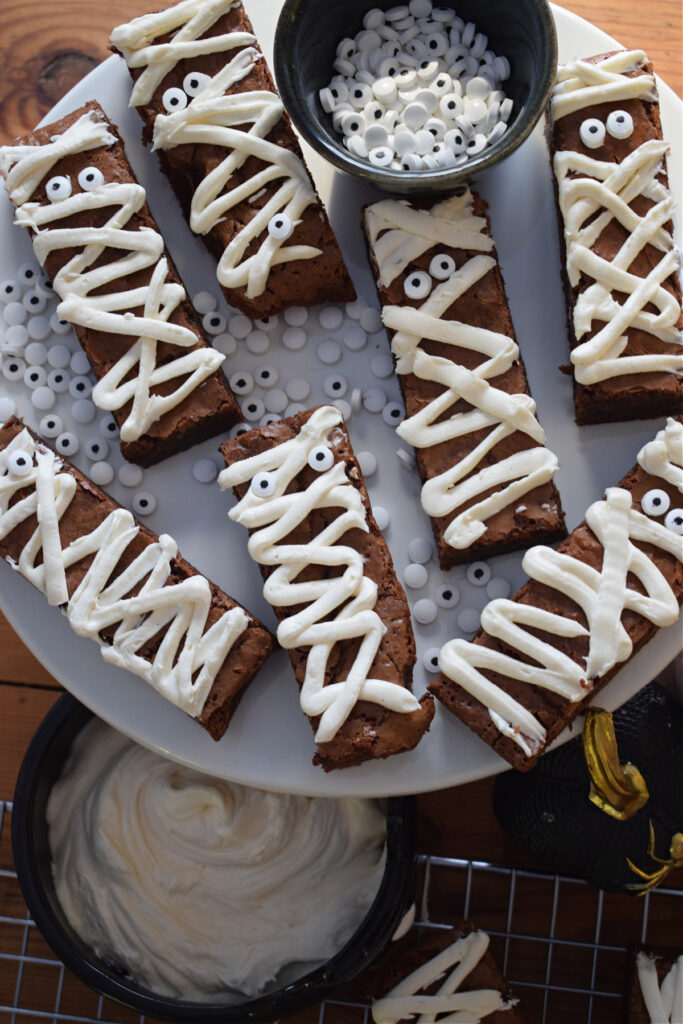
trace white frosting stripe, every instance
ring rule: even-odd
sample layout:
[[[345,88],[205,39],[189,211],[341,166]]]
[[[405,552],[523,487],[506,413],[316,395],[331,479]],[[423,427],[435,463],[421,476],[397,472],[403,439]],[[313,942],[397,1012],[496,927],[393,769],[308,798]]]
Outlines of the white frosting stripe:
[[[200,38],[223,15],[239,4],[233,0],[185,0],[167,10],[143,16],[113,30],[111,43],[121,50],[130,68],[145,68],[133,87],[131,105],[146,105],[165,76],[182,60],[240,49],[189,101],[184,108],[154,118],[153,148],[168,150],[180,145],[212,145],[226,150],[226,156],[200,183],[191,200],[190,225],[195,233],[205,235],[235,207],[279,181],[274,193],[238,230],[222,254],[216,275],[226,289],[246,287],[246,296],[253,299],[264,292],[271,269],[280,263],[317,258],[322,250],[308,245],[284,245],[285,240],[268,234],[268,221],[277,214],[283,214],[296,226],[306,208],[317,199],[303,161],[291,150],[266,139],[283,115],[284,107],[277,94],[259,89],[229,94],[231,89],[248,75],[262,55],[252,34],[238,31]],[[240,183],[232,183],[238,171],[251,156],[268,165]],[[265,235],[254,252],[245,257],[248,248]],[[155,44],[151,41],[170,34],[170,41]]]
[[[636,960],[640,987],[644,1002],[652,1024],[680,1024],[683,1020],[683,955],[678,957],[660,984],[656,967],[656,959],[643,952],[638,952]]]
[[[404,1019],[419,1018],[419,1024],[434,1024],[438,1016],[439,1024],[477,1024],[493,1012],[510,1008],[514,1003],[505,1001],[498,990],[484,989],[458,992],[462,983],[482,959],[489,945],[489,937],[485,932],[475,931],[461,938],[419,967],[395,986],[387,995],[372,1004],[372,1017],[375,1024],[395,1024]],[[443,976],[449,972],[435,994],[418,994]]]
[[[200,714],[215,678],[233,644],[248,626],[249,618],[240,606],[233,607],[207,628],[212,602],[209,580],[197,574],[166,587],[177,545],[167,534],[144,548],[114,580],[111,576],[140,530],[129,511],[115,508],[94,530],[61,547],[59,524],[78,488],[72,475],[60,471],[62,464],[52,451],[34,442],[28,430],[21,430],[0,453],[0,540],[35,514],[38,525],[12,566],[47,596],[50,604],[63,604],[72,630],[100,642],[102,658],[142,677],[171,702],[193,716]],[[65,570],[86,558],[93,558],[75,593],[68,597]],[[32,460],[30,472],[21,476],[13,475],[9,462],[11,454],[22,452]],[[163,630],[164,634],[154,656],[139,653]],[[100,634],[116,626],[110,645],[101,642]],[[30,494],[11,505],[18,490],[33,488]]]
[[[315,740],[321,744],[332,739],[360,699],[403,713],[419,709],[418,700],[402,685],[369,676],[386,629],[376,611],[377,585],[364,574],[363,557],[353,548],[340,541],[350,529],[369,530],[360,491],[348,481],[345,462],[336,461],[323,471],[307,488],[289,493],[288,488],[307,463],[313,450],[328,447],[332,431],[343,421],[340,413],[332,406],[317,408],[294,438],[234,464],[222,471],[217,481],[223,490],[269,474],[268,494],[262,495],[252,486],[229,514],[231,518],[253,531],[249,541],[249,554],[260,565],[276,567],[264,585],[264,596],[274,608],[301,605],[301,610],[283,620],[278,627],[278,640],[284,648],[310,647],[300,701],[304,714],[321,717]],[[325,686],[326,664],[335,645],[358,639],[361,643],[346,679]],[[340,513],[307,544],[282,542],[317,509],[337,509]],[[343,568],[343,574],[321,579],[295,582],[302,572],[311,565]]]
[[[14,221],[34,233],[33,248],[42,265],[52,252],[67,249],[77,251],[53,278],[54,289],[61,300],[57,312],[59,317],[85,329],[135,339],[128,350],[97,383],[91,397],[99,408],[114,412],[132,401],[131,409],[119,431],[123,442],[134,442],[166,413],[180,404],[223,363],[224,355],[207,346],[196,347],[156,366],[157,344],[165,343],[185,350],[198,345],[198,337],[187,327],[167,322],[186,297],[183,287],[169,280],[162,236],[152,228],[130,229],[125,226],[146,203],[145,190],[135,182],[105,183],[89,191],[80,191],[62,200],[43,204],[28,201],[37,184],[68,153],[84,152],[116,141],[94,114],[84,114],[52,142],[43,146],[9,147],[0,151],[0,158],[12,200],[20,204]],[[112,209],[110,217],[101,227],[61,227],[59,222],[81,213]],[[151,275],[147,286],[117,291],[116,283],[149,268]],[[171,381],[179,381],[176,387],[164,394],[155,394],[152,390]],[[118,257],[100,266],[94,266],[108,248]]]
[[[567,596],[580,607],[587,621],[587,630],[577,621],[525,603],[508,600],[494,600],[485,607],[480,618],[483,631],[501,642],[501,651],[459,639],[444,644],[439,657],[440,670],[488,708],[502,732],[514,740],[527,754],[542,747],[547,732],[534,715],[479,670],[483,669],[555,692],[572,703],[584,698],[594,682],[632,655],[632,643],[621,621],[624,611],[633,611],[659,627],[672,624],[678,618],[679,606],[675,591],[652,559],[637,544],[647,544],[683,562],[683,538],[663,524],[632,508],[632,494],[621,487],[608,488],[605,499],[590,505],[585,520],[604,550],[600,570],[575,557],[542,545],[527,550],[522,565],[529,577]],[[675,485],[683,493],[683,423],[670,418],[665,429],[640,452],[638,459],[646,471]],[[560,637],[588,636],[589,647],[585,665],[563,653],[529,629]],[[628,582],[631,576],[639,583],[638,590]]]
[[[520,355],[514,339],[494,331],[443,318],[450,306],[497,265],[490,255],[474,255],[447,279],[436,285],[420,307],[385,305],[382,315],[386,327],[395,332],[391,342],[398,374],[413,374],[423,380],[441,385],[444,391],[398,425],[399,437],[421,450],[491,427],[489,433],[464,457],[447,470],[424,483],[421,494],[422,507],[431,517],[449,516],[466,505],[470,506],[455,515],[444,532],[445,542],[459,550],[467,548],[486,532],[488,519],[535,488],[549,481],[557,468],[557,458],[544,446],[545,435],[535,416],[535,403],[527,394],[510,394],[487,381],[507,372]],[[405,269],[409,262],[438,243],[483,251],[493,246],[484,218],[474,216],[471,192],[424,210],[415,210],[400,201],[386,200],[370,206],[365,214],[369,240],[379,271],[380,282],[386,285]],[[487,358],[473,370],[425,351],[424,342],[433,341],[483,354]],[[491,466],[480,466],[495,445],[518,430],[530,436],[538,445],[510,455]],[[466,401],[472,409],[443,417],[460,400]],[[478,502],[474,499],[493,488],[492,492]]]
[[[574,289],[587,279],[591,283],[576,296],[572,319],[577,342],[593,330],[593,337],[577,345],[570,354],[576,380],[587,386],[624,374],[661,372],[672,373],[683,370],[683,352],[663,351],[624,355],[629,331],[640,330],[665,343],[682,343],[683,337],[678,325],[682,307],[664,284],[679,269],[680,259],[666,225],[671,219],[675,201],[660,180],[668,147],[661,139],[647,139],[616,164],[582,152],[558,151],[554,157],[554,170],[558,182],[559,204],[564,222],[567,276]],[[551,104],[554,119],[595,104],[634,98],[655,101],[654,80],[650,75],[628,77],[627,72],[635,70],[646,58],[642,50],[616,54],[597,65],[578,60],[560,69]],[[611,261],[601,256],[592,248],[612,221],[616,221],[629,236]],[[663,253],[644,278],[632,273],[629,268],[647,245]],[[631,205],[639,196],[649,201],[645,214],[637,214]]]
[[[406,201],[384,200],[369,206],[365,214],[369,240],[379,267],[381,284],[386,287],[419,256],[435,245],[440,244],[469,250],[490,251],[493,247],[493,240],[484,233],[485,218],[475,216],[472,210],[470,191],[460,196],[454,196],[435,205],[428,210],[415,210]]]
[[[598,103],[615,102],[631,99],[654,101],[656,97],[654,77],[648,73],[630,77],[647,59],[646,54],[640,50],[618,52],[596,63],[578,59],[558,68],[557,82],[551,97],[551,108],[553,119],[558,120],[565,116]]]

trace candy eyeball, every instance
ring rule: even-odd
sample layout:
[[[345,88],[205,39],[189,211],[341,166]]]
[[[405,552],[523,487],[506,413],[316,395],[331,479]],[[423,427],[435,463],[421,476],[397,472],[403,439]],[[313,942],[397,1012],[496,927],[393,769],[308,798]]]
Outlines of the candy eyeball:
[[[334,462],[334,456],[330,448],[324,445],[320,445],[313,448],[308,456],[308,463],[310,467],[319,472],[324,472],[331,468]]]
[[[101,170],[93,166],[88,166],[80,171],[78,178],[78,183],[82,190],[89,191],[94,189],[104,184],[105,180],[104,176]]]
[[[197,96],[211,79],[209,75],[199,72],[190,72],[184,77],[183,84],[183,89],[189,97],[193,97]]]
[[[31,455],[26,451],[22,449],[17,449],[8,456],[8,469],[10,474],[16,477],[24,477],[28,475],[32,469],[33,463]]]
[[[162,104],[165,110],[169,113],[177,112],[185,108],[188,103],[188,96],[183,90],[177,87],[172,87],[165,90],[162,96]]]
[[[432,290],[432,280],[429,274],[423,271],[413,271],[404,279],[404,292],[407,297],[413,299],[419,299],[426,298]]]
[[[59,201],[68,198],[72,193],[72,186],[70,177],[58,175],[49,179],[46,186],[46,193],[49,200],[53,202]]]
[[[250,487],[251,492],[259,497],[268,497],[274,494],[276,486],[276,479],[275,474],[268,472],[260,472],[254,476],[251,482]]]
[[[606,128],[609,135],[618,140],[629,138],[632,134],[634,129],[633,119],[627,111],[621,110],[614,110],[608,116],[606,122]]]
[[[269,220],[267,229],[270,236],[278,240],[283,240],[290,237],[294,229],[294,225],[290,217],[284,213],[280,213],[275,215]]]
[[[588,118],[581,123],[579,134],[582,142],[587,148],[595,149],[601,147],[604,143],[606,131],[605,126],[598,118]]]
[[[669,510],[670,504],[670,500],[668,494],[663,490],[654,488],[645,493],[641,500],[641,507],[643,512],[649,516],[662,516]]]
[[[450,278],[455,271],[455,262],[450,255],[441,253],[434,256],[430,263],[429,272],[433,279],[442,281]]]
[[[666,528],[679,535],[683,535],[683,508],[676,508],[669,511],[664,522]]]

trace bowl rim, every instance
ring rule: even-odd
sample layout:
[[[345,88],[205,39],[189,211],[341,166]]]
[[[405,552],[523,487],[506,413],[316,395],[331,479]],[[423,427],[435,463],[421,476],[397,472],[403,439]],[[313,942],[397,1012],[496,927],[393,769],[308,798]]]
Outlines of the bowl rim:
[[[294,71],[295,61],[291,58],[292,46],[301,16],[301,9],[314,0],[285,0],[280,12],[275,31],[273,55],[275,78],[290,118],[305,141],[321,156],[338,169],[386,191],[415,195],[446,192],[504,159],[517,149],[532,132],[547,106],[557,73],[558,55],[557,34],[549,0],[528,0],[535,10],[541,29],[542,40],[541,61],[536,69],[522,117],[517,117],[509,130],[492,146],[459,167],[432,170],[408,171],[378,167],[356,157],[343,148],[342,144],[334,145],[310,126],[319,120],[310,115]],[[457,7],[457,0],[442,0],[446,6]],[[368,10],[379,1],[368,0]],[[380,7],[388,6],[380,0]]]
[[[68,741],[62,767],[78,732],[96,715],[69,694],[65,692],[45,715],[27,749],[17,778],[12,813],[12,845],[15,869],[31,917],[53,951],[72,973],[95,991],[145,1015],[190,1024],[255,1021],[267,1022],[324,998],[325,993],[355,976],[385,948],[415,897],[417,860],[416,797],[387,797],[387,855],[384,873],[377,893],[365,917],[341,950],[314,970],[272,992],[234,1004],[197,1002],[166,997],[126,982],[94,954],[88,957],[77,948],[85,946],[75,932],[54,913],[43,875],[52,868],[39,859],[34,842],[34,818],[43,765],[54,741]],[[50,779],[51,786],[59,776]]]

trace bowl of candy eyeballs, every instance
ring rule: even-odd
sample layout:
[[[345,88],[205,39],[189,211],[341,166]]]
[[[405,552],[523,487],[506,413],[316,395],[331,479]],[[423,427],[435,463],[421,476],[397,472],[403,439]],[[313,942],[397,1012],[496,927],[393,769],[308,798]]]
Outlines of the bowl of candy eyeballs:
[[[400,5],[354,0],[331,4],[324,0],[285,0],[278,22],[275,39],[275,74],[287,110],[304,139],[334,166],[391,193],[410,195],[445,192],[511,154],[528,136],[544,111],[556,73],[557,45],[553,19],[546,0],[487,0],[412,0]]]

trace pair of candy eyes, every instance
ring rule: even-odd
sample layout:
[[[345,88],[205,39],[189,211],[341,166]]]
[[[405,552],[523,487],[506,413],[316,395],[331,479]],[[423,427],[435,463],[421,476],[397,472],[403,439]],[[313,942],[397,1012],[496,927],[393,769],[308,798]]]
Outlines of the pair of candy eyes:
[[[652,489],[644,494],[641,500],[641,508],[646,515],[654,517],[665,516],[664,525],[675,533],[683,534],[683,509],[670,509],[670,500],[668,494],[660,489]]]
[[[199,94],[211,79],[209,75],[198,72],[190,72],[184,77],[182,88],[176,87],[170,87],[163,92],[162,99],[162,105],[169,114],[182,110],[187,106],[189,101]]]
[[[453,258],[447,254],[436,254],[429,264],[429,272],[423,271],[412,271],[404,280],[404,291],[406,296],[411,299],[421,299],[427,297],[431,291],[435,280],[444,281],[452,276],[456,268]]]
[[[606,133],[618,140],[629,138],[634,131],[633,119],[627,111],[621,110],[614,110],[608,116],[605,123],[596,118],[588,118],[581,123],[579,132],[582,143],[589,148],[598,148],[603,145]]]
[[[259,497],[270,497],[275,493],[277,481],[276,473],[264,471],[254,475],[250,485],[250,490]],[[320,445],[313,448],[308,455],[308,465],[313,469],[321,473],[330,469],[334,463],[334,456],[330,448],[324,445]]]
[[[49,200],[54,202],[68,198],[72,193],[72,182],[70,177],[65,175],[58,175],[49,179],[46,185],[46,193]],[[82,168],[78,175],[78,184],[83,191],[92,191],[105,183],[104,175],[100,169],[93,166]]]

